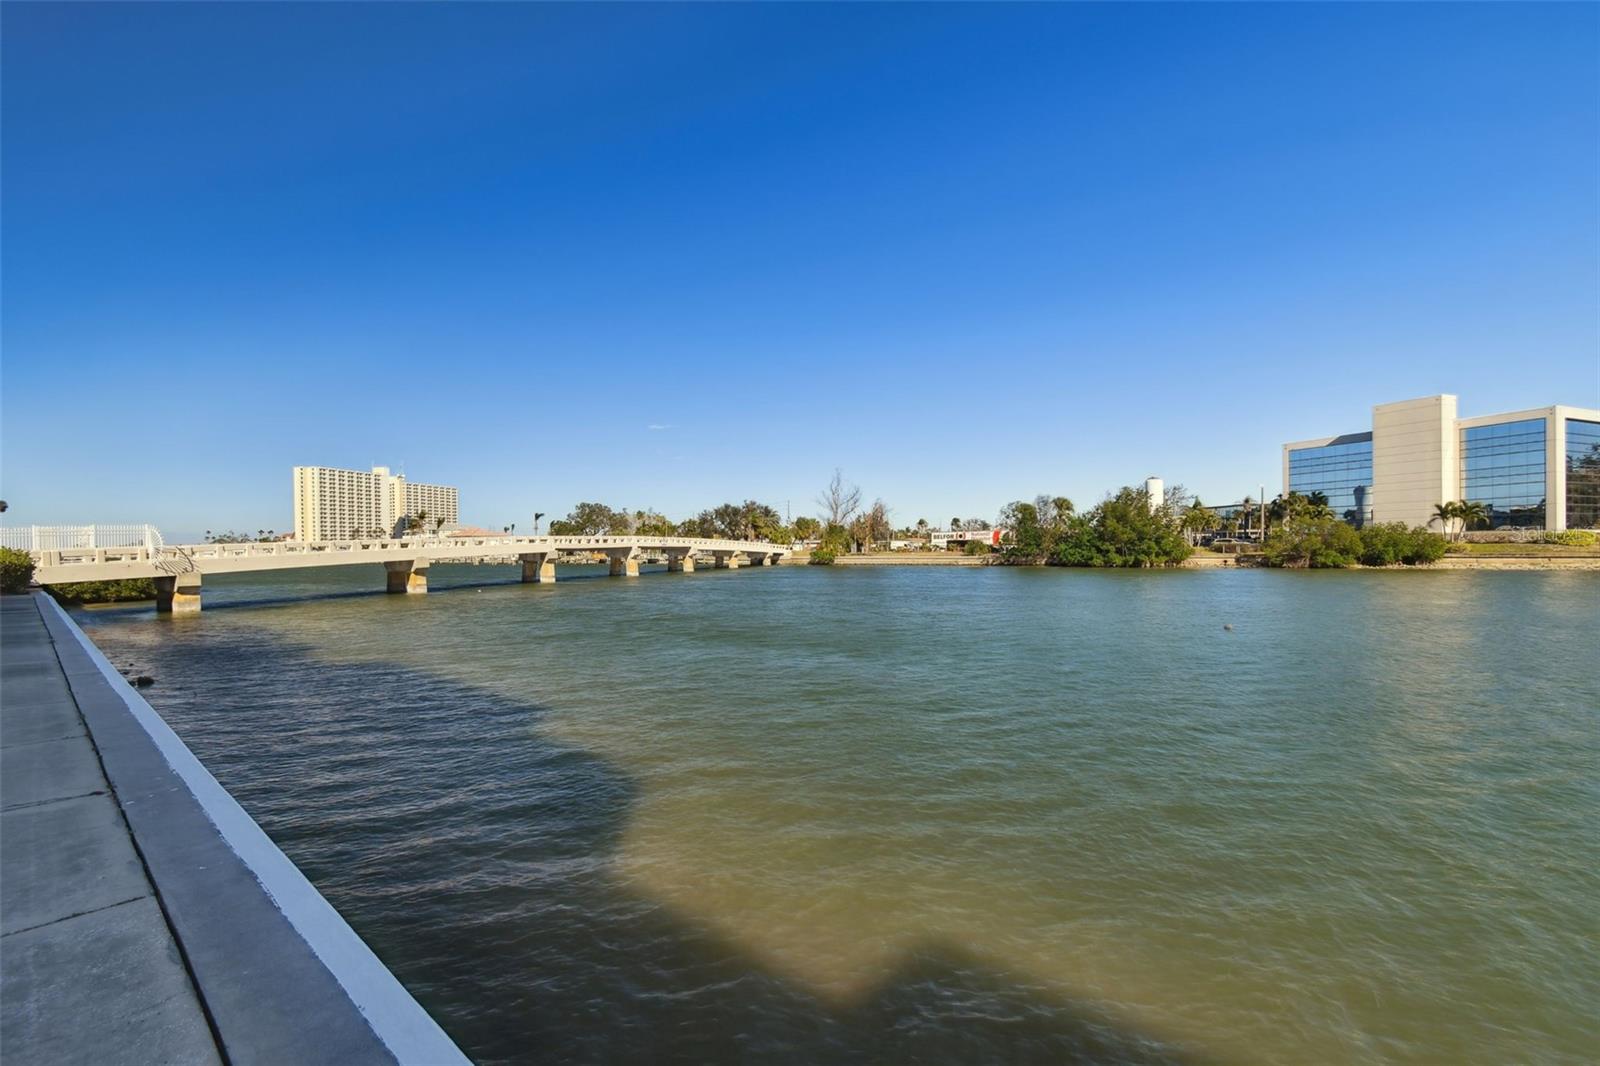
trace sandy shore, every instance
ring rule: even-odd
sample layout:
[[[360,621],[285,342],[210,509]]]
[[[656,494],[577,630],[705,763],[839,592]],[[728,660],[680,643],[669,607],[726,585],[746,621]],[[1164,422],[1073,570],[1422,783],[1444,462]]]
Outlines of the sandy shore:
[[[1427,569],[1496,570],[1600,570],[1600,556],[1579,556],[1565,557],[1547,556],[1525,557],[1489,556],[1447,556]]]

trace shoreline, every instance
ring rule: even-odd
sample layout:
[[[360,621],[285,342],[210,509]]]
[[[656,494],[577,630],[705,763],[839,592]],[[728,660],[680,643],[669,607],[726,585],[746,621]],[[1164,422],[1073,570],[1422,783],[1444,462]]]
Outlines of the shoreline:
[[[1483,556],[1448,555],[1435,563],[1410,566],[1402,565],[1383,567],[1355,566],[1341,569],[1354,572],[1434,571],[1449,570],[1531,571],[1553,570],[1574,571],[1600,571],[1600,555],[1566,556],[1540,555],[1515,556],[1507,555]],[[934,553],[875,553],[838,556],[832,566],[979,566],[1006,565],[1041,566],[1045,564],[1002,564],[991,562],[992,557],[955,555],[942,556]],[[1235,570],[1271,569],[1253,565],[1240,566],[1236,556],[1197,553],[1173,569],[1198,570],[1230,569]],[[784,565],[808,565],[809,555],[795,554]]]

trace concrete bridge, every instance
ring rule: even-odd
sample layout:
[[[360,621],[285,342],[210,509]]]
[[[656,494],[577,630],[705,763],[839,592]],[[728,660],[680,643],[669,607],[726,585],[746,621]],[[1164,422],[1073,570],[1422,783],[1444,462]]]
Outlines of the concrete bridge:
[[[42,584],[146,578],[155,579],[158,612],[188,613],[200,610],[203,575],[361,564],[383,564],[387,573],[387,591],[394,593],[426,593],[428,566],[436,562],[520,561],[523,582],[554,582],[558,557],[563,554],[603,554],[609,559],[611,576],[638,577],[641,559],[647,554],[665,556],[669,572],[694,572],[696,555],[711,558],[718,569],[740,567],[742,557],[752,565],[776,565],[792,548],[777,543],[706,538],[623,536],[443,537],[377,538],[324,542],[213,543],[200,545],[58,548],[34,551],[36,580]]]

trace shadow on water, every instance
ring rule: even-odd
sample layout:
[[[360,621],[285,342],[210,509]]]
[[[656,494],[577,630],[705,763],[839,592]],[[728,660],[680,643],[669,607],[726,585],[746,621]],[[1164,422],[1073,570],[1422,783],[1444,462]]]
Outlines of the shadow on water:
[[[633,888],[618,876],[613,860],[638,797],[637,784],[604,759],[552,739],[537,728],[547,710],[390,664],[333,665],[305,649],[256,633],[250,654],[203,642],[183,649],[182,679],[151,694],[164,715],[474,1060],[481,1062],[1120,1063],[1141,1066],[1200,1063],[1197,1056],[952,942],[927,942],[909,952],[867,993],[849,1003],[826,1000],[763,964],[737,942]],[[138,652],[160,660],[162,643],[146,637]],[[175,659],[161,668],[168,678],[180,673]]]

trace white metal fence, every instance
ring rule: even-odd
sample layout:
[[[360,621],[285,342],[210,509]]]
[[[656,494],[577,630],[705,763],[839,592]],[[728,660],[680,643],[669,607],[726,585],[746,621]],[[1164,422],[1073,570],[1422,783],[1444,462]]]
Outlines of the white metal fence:
[[[160,531],[152,525],[98,525],[0,527],[0,546],[33,552],[83,548],[140,547],[156,550],[165,545]]]

